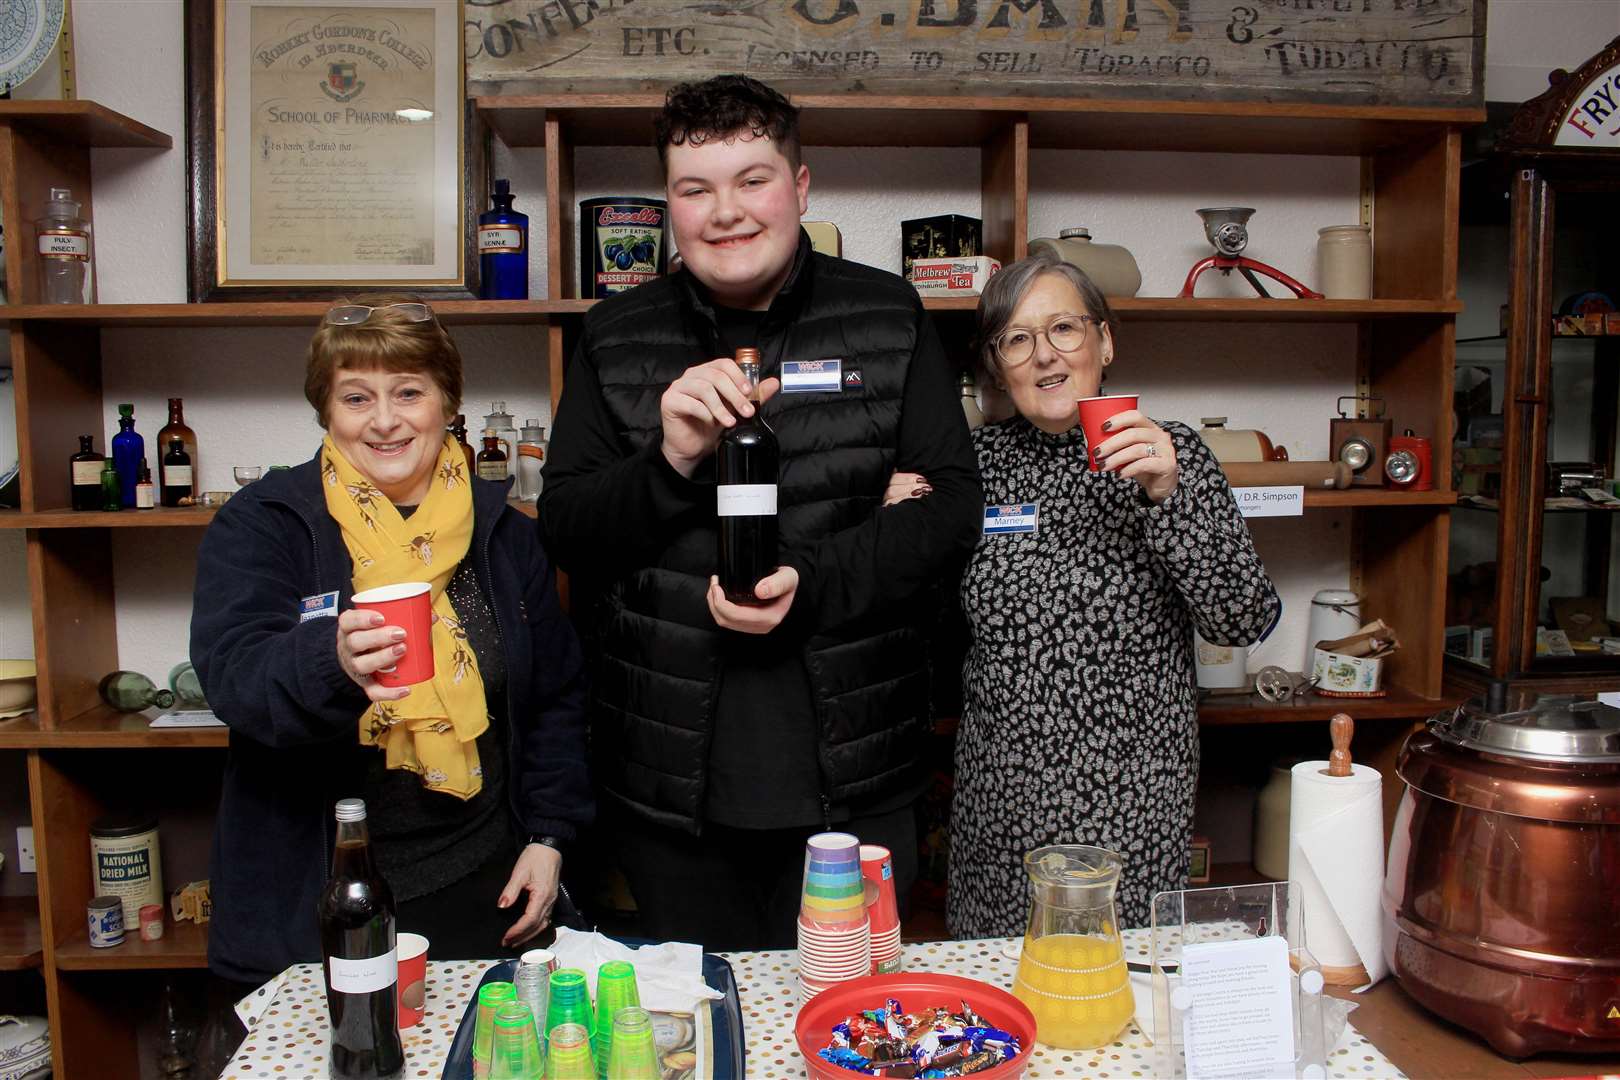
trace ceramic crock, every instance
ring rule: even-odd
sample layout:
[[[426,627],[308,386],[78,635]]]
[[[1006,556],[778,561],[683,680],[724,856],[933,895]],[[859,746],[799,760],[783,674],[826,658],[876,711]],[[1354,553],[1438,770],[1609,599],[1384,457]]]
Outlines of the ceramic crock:
[[[1498,1052],[1516,1058],[1543,1051],[1620,1053],[1620,709],[1570,697],[1543,696],[1528,708],[1494,713],[1477,700],[1435,717],[1403,747],[1396,770],[1407,786],[1394,821],[1383,896],[1386,959],[1408,993],[1430,1010],[1484,1037]]]

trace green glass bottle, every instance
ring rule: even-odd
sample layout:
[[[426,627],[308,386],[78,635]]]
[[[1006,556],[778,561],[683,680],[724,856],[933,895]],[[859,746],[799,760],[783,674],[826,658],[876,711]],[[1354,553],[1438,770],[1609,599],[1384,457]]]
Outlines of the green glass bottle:
[[[117,511],[123,509],[122,490],[120,476],[116,469],[114,459],[106,458],[100,473],[101,507],[102,511]]]
[[[200,682],[200,678],[189,660],[176,664],[171,670],[168,677],[168,687],[174,696],[176,706],[185,709],[204,709],[208,708]]]
[[[132,712],[154,707],[167,709],[173,707],[175,700],[174,694],[166,689],[160,689],[145,675],[135,672],[120,670],[109,674],[102,679],[98,688],[101,698],[113,709],[124,712]]]

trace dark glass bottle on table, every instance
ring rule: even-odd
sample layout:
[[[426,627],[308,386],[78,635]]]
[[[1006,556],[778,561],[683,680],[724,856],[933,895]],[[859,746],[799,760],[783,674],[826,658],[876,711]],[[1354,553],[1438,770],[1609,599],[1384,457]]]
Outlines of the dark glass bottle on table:
[[[396,996],[398,977],[394,902],[390,887],[377,869],[369,842],[365,804],[361,799],[342,799],[336,805],[337,832],[330,877],[318,903],[332,1042],[328,1076],[335,1080],[384,1080],[402,1075],[405,1061],[398,1025]]]
[[[191,498],[193,494],[191,459],[180,438],[173,438],[167,443],[168,449],[162,459],[160,498],[163,507],[179,507],[183,498]]]
[[[101,477],[104,457],[93,449],[93,435],[80,435],[79,439],[80,449],[70,457],[71,492],[71,505],[74,510],[92,511],[99,510],[102,504]]]
[[[185,494],[195,498],[200,494],[197,472],[199,466],[197,441],[194,431],[184,423],[182,398],[169,398],[168,403],[168,422],[158,433],[158,447],[168,447],[174,439],[180,440],[188,457],[187,490]],[[168,477],[165,463],[160,462],[159,477],[159,487],[180,486]]]
[[[757,386],[759,379],[759,350],[739,347],[735,358],[747,384],[748,395],[755,407],[752,417],[737,417],[737,423],[723,432],[716,450],[719,578],[727,599],[735,603],[759,604],[754,589],[758,582],[778,568],[777,486],[779,471],[779,448],[776,436],[760,415]]]
[[[493,429],[485,428],[483,435],[483,449],[477,455],[477,475],[482,479],[503,483],[507,478],[507,456],[502,447],[502,441]]]

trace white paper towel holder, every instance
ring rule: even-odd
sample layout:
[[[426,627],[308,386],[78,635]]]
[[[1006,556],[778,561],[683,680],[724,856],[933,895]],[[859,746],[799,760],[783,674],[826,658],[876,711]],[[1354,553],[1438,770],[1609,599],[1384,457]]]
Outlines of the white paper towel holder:
[[[1350,746],[1354,731],[1354,721],[1348,714],[1338,713],[1331,718],[1329,724],[1332,747],[1327,768],[1319,770],[1323,775],[1348,778],[1353,775],[1353,764]],[[1321,965],[1320,970],[1323,978],[1327,985],[1357,987],[1365,986],[1370,980],[1369,974],[1361,963],[1347,966]]]

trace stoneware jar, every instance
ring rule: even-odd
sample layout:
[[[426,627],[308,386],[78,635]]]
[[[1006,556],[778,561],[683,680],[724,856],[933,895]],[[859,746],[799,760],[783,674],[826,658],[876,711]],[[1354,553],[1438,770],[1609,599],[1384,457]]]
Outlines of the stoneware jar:
[[[1036,254],[1044,250],[1051,251],[1060,259],[1083,270],[1107,297],[1134,297],[1141,285],[1141,274],[1133,255],[1123,246],[1097,243],[1092,240],[1088,227],[1062,228],[1058,239],[1042,238],[1030,241],[1029,254]]]
[[[1320,290],[1328,299],[1370,299],[1372,295],[1372,270],[1371,227],[1363,225],[1343,225],[1319,228],[1318,253]]]

